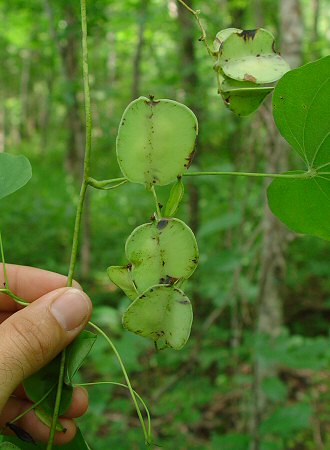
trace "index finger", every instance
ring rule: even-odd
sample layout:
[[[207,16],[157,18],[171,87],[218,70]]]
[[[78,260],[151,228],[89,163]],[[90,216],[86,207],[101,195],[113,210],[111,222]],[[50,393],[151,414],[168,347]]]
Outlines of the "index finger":
[[[34,267],[6,264],[6,268],[8,281],[8,286],[5,286],[5,283],[3,269],[3,265],[0,263],[0,287],[7,287],[16,295],[29,302],[31,302],[52,291],[58,288],[65,287],[67,284],[67,276]],[[5,294],[0,293],[0,311],[5,312],[14,312],[21,308],[16,302]],[[80,288],[78,283],[74,282],[74,287]]]

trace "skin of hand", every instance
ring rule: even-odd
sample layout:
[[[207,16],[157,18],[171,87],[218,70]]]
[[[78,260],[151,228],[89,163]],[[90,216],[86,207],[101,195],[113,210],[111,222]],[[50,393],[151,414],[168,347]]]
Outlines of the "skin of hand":
[[[8,283],[10,289],[14,294],[31,303],[28,307],[22,307],[5,294],[0,294],[0,428],[4,428],[2,432],[8,434],[13,434],[5,425],[32,405],[27,397],[21,384],[24,379],[39,370],[53,359],[84,329],[91,315],[92,307],[90,299],[82,290],[79,284],[75,282],[73,288],[65,287],[67,278],[62,275],[31,267],[6,264]],[[64,444],[72,440],[76,432],[76,425],[72,419],[81,416],[88,408],[88,398],[86,390],[82,388],[74,388],[72,402],[66,414],[59,420],[66,429],[66,433],[56,431],[55,444]],[[49,435],[49,428],[39,421],[32,410],[15,423],[26,431],[37,441],[46,442]],[[0,286],[4,286],[3,270],[0,264]]]

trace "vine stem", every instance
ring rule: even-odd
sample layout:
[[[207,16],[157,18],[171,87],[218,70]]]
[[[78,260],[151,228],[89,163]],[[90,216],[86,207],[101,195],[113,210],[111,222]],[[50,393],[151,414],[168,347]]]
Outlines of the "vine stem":
[[[52,391],[54,389],[55,385],[53,385],[38,401],[33,404],[27,409],[10,421],[10,423],[14,423],[20,419],[31,411],[38,407],[48,396]]]
[[[101,385],[111,385],[123,387],[129,390],[128,386],[122,383],[110,381],[98,381],[100,382],[95,382],[83,383],[75,384],[74,387],[85,387]],[[149,439],[151,436],[151,418],[149,409],[144,401],[140,395],[134,390],[133,391],[134,393],[139,400],[143,406],[146,412],[148,420],[148,433]]]
[[[84,86],[85,114],[86,134],[83,176],[77,208],[74,228],[70,262],[67,283],[68,288],[72,286],[73,279],[77,258],[80,231],[83,208],[89,178],[91,151],[91,138],[92,126],[91,107],[89,81],[88,57],[87,38],[87,27],[86,4],[86,0],[80,0],[81,14],[82,44],[82,63]],[[60,406],[63,388],[66,351],[64,350],[61,356],[60,368],[55,402],[49,438],[47,446],[47,450],[51,450],[53,446]]]
[[[188,172],[182,175],[185,176],[224,176],[228,175],[235,176],[257,177],[264,178],[266,177],[271,178],[289,178],[294,179],[309,178],[315,176],[307,172],[295,174],[291,174],[261,173],[238,172],[225,172],[213,171],[215,172],[210,171],[210,172]]]
[[[329,172],[316,173],[312,173],[306,172],[294,174],[287,174],[265,173],[236,172],[216,171],[209,171],[205,172],[187,172],[182,175],[186,177],[193,176],[238,176],[267,178],[292,178],[296,179],[307,178],[321,174],[329,174]],[[105,186],[115,181],[112,179],[105,180],[99,181],[95,180],[96,184],[100,186]],[[117,180],[123,181],[127,179],[123,178],[119,178]],[[155,193],[153,190],[154,186],[151,190],[155,199]]]
[[[4,289],[0,289],[0,293],[6,294],[7,295],[14,299],[16,303],[17,303],[23,306],[28,306],[30,303],[24,300],[20,297],[16,295],[8,288],[2,288]]]
[[[161,211],[158,200],[155,188],[153,185],[151,188],[151,191],[153,195],[155,202],[156,209],[156,213],[158,217],[159,220],[162,216]]]
[[[142,414],[137,401],[135,393],[130,382],[129,378],[122,360],[115,346],[111,340],[104,331],[91,321],[87,323],[98,332],[108,343],[111,347],[117,359],[122,371],[133,402],[138,416],[139,418],[144,435],[146,444],[150,447],[151,439],[150,433],[147,432]]]
[[[209,54],[213,59],[215,56],[208,43],[207,39],[206,32],[199,18],[200,10],[195,10],[193,9],[189,6],[182,0],[177,0],[194,16],[201,31],[202,35],[199,40],[204,42],[204,43]]]

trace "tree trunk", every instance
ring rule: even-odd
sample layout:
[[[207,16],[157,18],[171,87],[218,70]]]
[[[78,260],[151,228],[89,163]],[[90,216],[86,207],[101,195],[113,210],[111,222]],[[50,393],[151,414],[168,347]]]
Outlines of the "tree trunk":
[[[263,223],[263,236],[257,311],[257,328],[256,339],[266,338],[270,348],[273,340],[280,334],[282,323],[282,293],[285,276],[285,260],[289,231],[271,214],[266,201]],[[298,0],[281,0],[279,6],[279,15],[282,41],[281,48],[282,55],[289,63],[292,68],[296,67],[300,64],[302,49],[302,38],[303,34],[301,14]],[[266,172],[282,172],[287,170],[289,149],[277,130],[273,120],[270,104],[268,102],[261,112],[267,127],[266,160]],[[260,443],[259,426],[266,414],[269,401],[263,393],[261,385],[265,378],[275,376],[277,372],[275,367],[265,367],[255,354],[254,375],[254,407],[252,425],[253,444],[251,449],[260,450]],[[269,348],[270,354],[273,349]],[[268,181],[265,188],[269,185]]]

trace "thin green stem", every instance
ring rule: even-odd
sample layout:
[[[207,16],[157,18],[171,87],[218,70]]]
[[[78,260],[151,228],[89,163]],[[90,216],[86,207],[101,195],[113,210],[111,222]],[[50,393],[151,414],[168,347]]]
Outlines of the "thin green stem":
[[[64,349],[61,355],[60,369],[58,382],[55,403],[53,413],[49,439],[48,441],[46,450],[51,450],[53,447],[53,445],[56,429],[58,419],[62,393],[64,377],[65,361],[66,353],[66,349]]]
[[[34,409],[38,406],[45,400],[55,387],[55,385],[53,385],[40,399],[23,412],[12,420],[11,419],[10,423],[13,423],[17,421]]]
[[[158,217],[159,220],[162,216],[159,202],[158,201],[158,200],[155,188],[153,185],[151,188],[151,191],[153,195],[155,202],[156,209],[156,213]]]
[[[86,0],[80,0],[81,12],[82,46],[82,63],[84,86],[85,112],[86,130],[86,134],[83,177],[76,214],[73,237],[70,262],[67,283],[68,288],[72,286],[74,271],[77,259],[79,239],[84,201],[87,189],[90,169],[91,147],[92,120],[89,81],[88,57],[87,38],[87,27]],[[53,446],[62,394],[64,378],[64,374],[66,351],[62,351],[60,367],[57,390],[49,438],[47,446],[47,450],[51,450]]]
[[[200,20],[199,16],[200,12],[199,10],[195,10],[190,7],[182,0],[178,0],[195,18],[199,27],[201,31],[202,35],[199,40],[204,42],[204,43],[209,54],[212,58],[215,56],[208,43],[207,39],[206,32]]]
[[[129,181],[124,177],[107,180],[97,180],[93,178],[89,177],[88,180],[88,184],[92,187],[97,189],[106,190],[114,189],[122,185],[127,183]]]
[[[26,301],[16,295],[8,288],[2,288],[4,289],[0,289],[0,293],[6,294],[7,295],[14,299],[17,303],[23,306],[28,306],[29,304],[30,303]]]
[[[289,178],[294,179],[309,178],[312,176],[308,172],[293,174],[283,174],[261,173],[238,172],[224,172],[212,171],[210,172],[188,172],[182,175],[185,176],[239,176],[252,177],[267,178],[265,177],[272,178]]]
[[[128,386],[122,383],[115,382],[109,381],[102,381],[98,382],[94,382],[86,383],[75,384],[74,387],[85,387],[99,385],[113,385],[123,387],[129,390]],[[146,412],[148,421],[148,432],[149,438],[151,435],[151,417],[150,412],[146,404],[140,395],[134,390],[133,391],[134,393],[139,400],[143,406]]]
[[[7,276],[6,266],[4,254],[3,244],[2,239],[2,235],[0,230],[0,239],[1,255],[3,266],[3,270],[5,285],[5,287],[9,289],[8,277]]]
[[[81,186],[79,197],[76,214],[74,227],[72,245],[70,261],[68,276],[67,282],[67,286],[70,287],[72,286],[73,279],[77,258],[79,243],[79,239],[82,217],[84,201],[88,184],[85,180],[84,180]]]
[[[144,435],[146,444],[149,446],[151,442],[151,435],[147,432],[142,414],[136,399],[136,397],[124,365],[122,360],[115,346],[111,340],[104,331],[95,324],[89,321],[89,325],[95,329],[108,343],[111,347],[118,361],[124,376],[126,383],[131,395],[132,400],[134,404],[137,414],[139,418]]]

